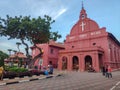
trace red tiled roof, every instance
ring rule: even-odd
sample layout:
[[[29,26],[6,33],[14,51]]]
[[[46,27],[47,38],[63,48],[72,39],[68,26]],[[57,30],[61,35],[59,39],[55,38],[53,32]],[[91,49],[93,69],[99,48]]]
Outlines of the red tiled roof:
[[[47,45],[57,47],[61,48],[65,48],[63,43],[58,43],[52,40],[48,43],[42,43],[45,44],[49,44]],[[36,47],[34,46],[29,47],[32,49]],[[37,44],[38,48],[39,46],[40,45],[42,44]]]
[[[64,45],[65,44],[54,42],[56,41],[51,40],[49,43],[50,46],[53,46],[61,48],[65,48]]]
[[[48,45],[57,47],[61,48],[65,48],[63,44],[57,43],[51,43]]]
[[[22,58],[28,58],[24,55],[25,54],[21,52],[17,52],[17,53],[10,56],[10,58],[17,58],[15,57]]]

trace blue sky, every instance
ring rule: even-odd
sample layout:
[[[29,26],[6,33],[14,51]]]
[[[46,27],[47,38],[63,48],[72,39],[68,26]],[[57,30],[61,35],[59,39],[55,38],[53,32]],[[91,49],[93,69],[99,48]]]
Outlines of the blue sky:
[[[85,10],[86,10],[88,18],[92,19],[97,22],[100,28],[105,27],[107,31],[112,33],[119,41],[120,39],[120,17],[120,0],[4,0],[0,0],[0,17],[5,18],[7,14],[12,17],[22,15],[22,16],[26,16],[30,15],[32,17],[36,17],[46,15],[44,14],[51,16],[55,21],[54,25],[53,23],[51,31],[58,31],[62,36],[62,38],[57,41],[62,42],[65,38],[66,40],[66,35],[69,34],[71,29],[74,24],[78,21],[81,9],[81,2],[83,1]],[[16,50],[17,50],[16,43],[19,40],[6,40],[8,39],[4,37],[0,37],[0,50],[4,51],[5,52],[9,52],[6,50],[10,48]],[[24,47],[22,46],[20,46],[21,51],[25,52],[24,51]]]

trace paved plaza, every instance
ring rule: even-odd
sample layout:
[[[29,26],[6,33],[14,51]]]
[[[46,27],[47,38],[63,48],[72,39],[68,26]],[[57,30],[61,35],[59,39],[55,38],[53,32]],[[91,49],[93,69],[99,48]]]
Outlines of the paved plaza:
[[[99,73],[95,73],[81,72],[77,72],[73,71],[71,72],[65,72],[60,76],[55,76],[51,78],[46,78],[39,80],[32,81],[19,83],[15,84],[5,85],[0,86],[0,90],[120,90],[120,71],[113,72],[113,78],[109,78],[109,79],[101,75],[103,74]]]

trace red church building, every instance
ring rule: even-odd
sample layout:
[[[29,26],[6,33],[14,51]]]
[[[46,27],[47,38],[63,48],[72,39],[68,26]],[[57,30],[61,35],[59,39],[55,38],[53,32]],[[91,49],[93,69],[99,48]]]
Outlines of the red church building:
[[[64,69],[71,71],[77,68],[80,71],[84,71],[88,70],[88,69],[90,65],[98,72],[99,72],[102,66],[110,65],[113,69],[117,69],[120,68],[120,43],[111,33],[107,32],[105,27],[101,28],[99,26],[95,21],[87,17],[87,15],[86,11],[82,5],[82,9],[80,13],[79,19],[75,25],[72,28],[69,35],[66,36],[66,40],[64,44],[65,45],[65,49],[64,50],[60,50],[59,54],[58,69],[61,70],[66,70]]]

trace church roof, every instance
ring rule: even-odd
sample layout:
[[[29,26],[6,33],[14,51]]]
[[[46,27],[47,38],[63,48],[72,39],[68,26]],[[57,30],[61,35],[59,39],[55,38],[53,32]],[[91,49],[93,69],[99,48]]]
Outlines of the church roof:
[[[112,33],[108,33],[108,36],[111,38],[120,46],[120,42],[118,41]]]

